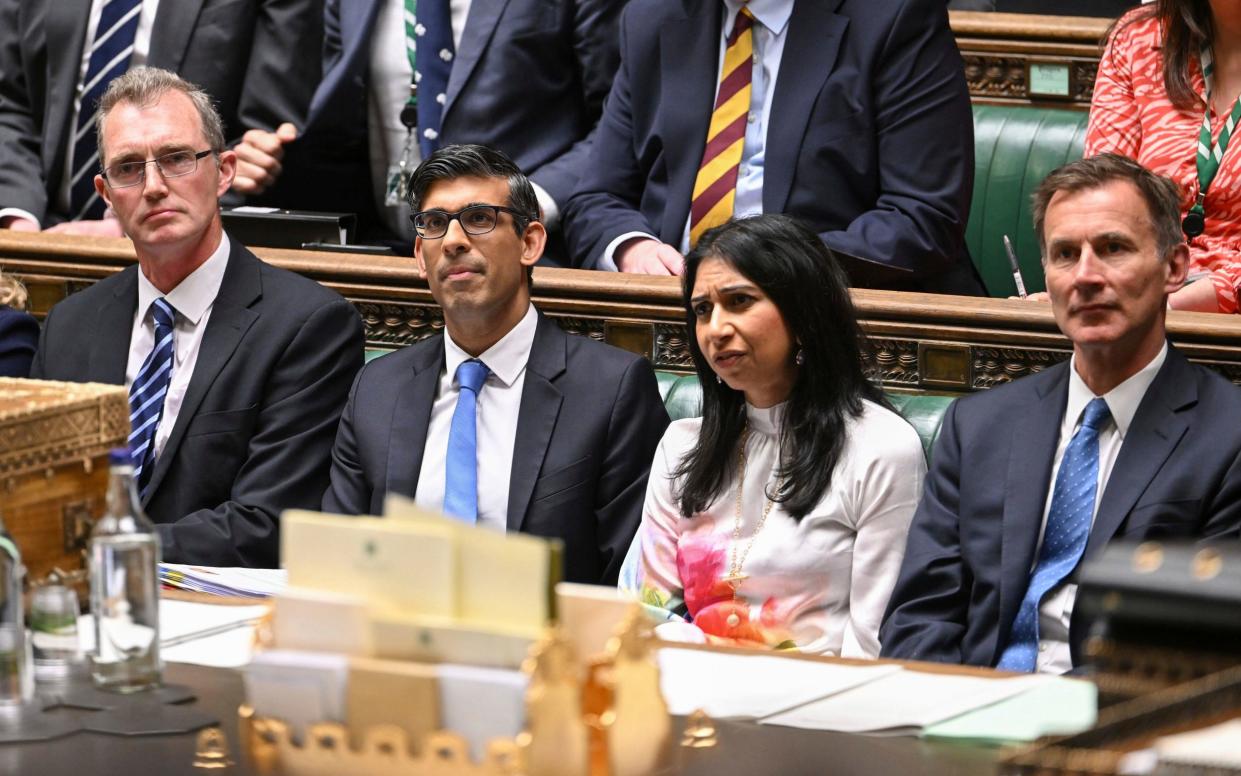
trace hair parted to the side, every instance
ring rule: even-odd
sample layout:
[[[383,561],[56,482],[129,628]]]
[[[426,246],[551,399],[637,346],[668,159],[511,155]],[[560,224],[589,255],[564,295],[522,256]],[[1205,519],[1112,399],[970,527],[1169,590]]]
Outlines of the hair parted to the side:
[[[523,234],[528,224],[541,218],[540,209],[533,185],[517,165],[504,152],[484,146],[473,144],[453,144],[439,148],[420,164],[411,175],[408,191],[408,200],[412,212],[419,212],[427,192],[434,183],[463,177],[506,178],[509,186],[508,200],[504,205],[522,214],[513,216],[514,226],[519,236]]]
[[[17,310],[25,310],[28,296],[25,286],[15,277],[0,270],[0,305],[5,305]]]
[[[1191,76],[1191,68],[1204,44],[1211,45],[1215,36],[1213,15],[1208,0],[1156,0],[1114,23],[1103,39],[1105,57],[1110,56],[1110,43],[1116,33],[1133,23],[1152,18],[1157,18],[1163,37],[1162,53],[1164,87],[1173,105],[1181,110],[1203,110],[1206,106],[1194,88]]]
[[[706,509],[735,478],[738,446],[745,421],[745,396],[718,381],[696,341],[696,319],[690,302],[699,267],[707,260],[721,259],[755,284],[774,302],[804,356],[786,405],[780,443],[779,492],[767,494],[795,519],[800,520],[819,502],[826,491],[845,444],[847,420],[862,413],[864,398],[889,407],[880,389],[867,379],[862,368],[862,340],[843,269],[818,236],[800,223],[784,215],[768,214],[734,220],[706,232],[686,260],[683,287],[689,347],[703,392],[703,416],[698,440],[672,474],[680,484],[677,495],[682,515],[688,518]]]
[[[217,157],[226,148],[222,121],[208,94],[196,85],[167,70],[146,66],[139,66],[129,70],[111,81],[101,98],[95,116],[100,167],[107,166],[103,145],[104,128],[108,115],[117,105],[125,103],[143,107],[154,105],[167,93],[175,91],[183,93],[191,102],[199,115],[204,136],[210,148]]]
[[[1046,260],[1046,244],[1044,232],[1047,207],[1055,194],[1061,191],[1071,193],[1098,188],[1115,181],[1128,181],[1137,188],[1146,204],[1161,258],[1166,258],[1175,247],[1185,241],[1180,222],[1181,189],[1175,181],[1149,170],[1130,158],[1114,153],[1104,153],[1089,158],[1076,160],[1053,170],[1040,184],[1032,196],[1034,226],[1041,256]]]

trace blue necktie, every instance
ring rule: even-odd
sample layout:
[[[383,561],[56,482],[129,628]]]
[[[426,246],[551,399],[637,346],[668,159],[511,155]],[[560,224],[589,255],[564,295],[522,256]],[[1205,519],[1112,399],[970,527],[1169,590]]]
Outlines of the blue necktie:
[[[467,360],[460,364],[456,373],[459,390],[458,400],[451,422],[446,461],[445,486],[443,511],[470,523],[476,522],[478,510],[477,495],[477,462],[476,417],[477,396],[489,372],[485,364],[477,360]]]
[[[72,145],[72,174],[70,178],[70,213],[73,220],[101,218],[105,208],[94,187],[93,178],[99,168],[94,112],[101,96],[113,79],[127,70],[132,53],[142,0],[110,0],[104,3],[93,41],[87,69],[82,85],[79,113]]]
[[[451,19],[450,0],[417,0],[415,35],[415,79],[417,86],[418,139],[422,158],[427,159],[440,145],[439,136],[444,103],[453,60],[455,56]]]
[[[174,351],[173,330],[175,311],[162,296],[155,300],[151,308],[155,329],[154,346],[142,365],[130,389],[129,395],[131,430],[128,440],[131,451],[135,482],[142,497],[146,497],[146,490],[155,461],[154,443],[171,377]]]
[[[1102,398],[1095,398],[1086,407],[1080,427],[1066,449],[1056,478],[1041,549],[1024,598],[1011,627],[1008,643],[997,665],[1002,670],[1031,672],[1037,666],[1039,608],[1043,597],[1066,578],[1077,565],[1085,549],[1092,524],[1098,479],[1099,452],[1098,437],[1099,429],[1110,417],[1108,406]]]

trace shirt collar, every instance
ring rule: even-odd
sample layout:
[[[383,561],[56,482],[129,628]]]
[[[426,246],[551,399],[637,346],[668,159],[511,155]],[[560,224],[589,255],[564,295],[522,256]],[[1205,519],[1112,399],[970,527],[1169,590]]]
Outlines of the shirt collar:
[[[1166,359],[1168,348],[1166,340],[1159,352],[1147,365],[1103,396],[1122,439],[1124,438],[1144,396]],[[1095,396],[1076,371],[1076,355],[1070,362],[1068,396],[1065,420],[1070,428],[1075,427],[1086,406]]]
[[[231,249],[228,235],[222,232],[219,246],[207,259],[167,294],[161,293],[139,270],[138,275],[138,309],[141,316],[145,317],[155,299],[162,297],[173,307],[177,314],[196,326],[213,303],[219,291],[227,265],[227,260]]]
[[[520,321],[498,341],[477,358],[488,367],[490,373],[506,387],[511,386],[524,370],[529,359],[537,324],[537,316],[533,305],[528,305],[527,311]],[[455,377],[456,371],[461,363],[474,357],[459,347],[445,328],[445,364],[447,372]]]
[[[723,0],[726,12],[724,30],[726,35],[732,28],[737,14],[742,6],[747,6],[755,19],[774,35],[781,35],[791,16],[794,0],[749,0],[745,2],[741,0]]]

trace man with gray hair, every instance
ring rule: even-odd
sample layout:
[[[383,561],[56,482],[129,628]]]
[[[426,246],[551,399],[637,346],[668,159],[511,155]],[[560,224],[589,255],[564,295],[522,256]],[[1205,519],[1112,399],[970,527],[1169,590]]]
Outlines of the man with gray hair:
[[[1073,617],[1077,567],[1114,539],[1185,538],[1236,540],[1241,524],[1241,391],[1218,374],[1188,362],[1165,338],[1166,297],[1184,284],[1189,254],[1179,230],[1179,191],[1176,184],[1121,156],[1106,154],[1068,164],[1050,174],[1035,194],[1034,214],[1049,294],[1057,324],[1074,348],[1071,359],[1022,380],[957,400],[945,416],[919,507],[911,526],[903,565],[880,632],[883,657],[993,666],[1009,670],[1063,672],[1080,663],[1084,624]]]
[[[101,99],[97,117],[101,170],[93,183],[133,242],[139,263],[55,305],[46,319],[32,371],[34,378],[125,384],[130,389],[131,447],[136,480],[145,509],[158,527],[166,561],[227,566],[275,566],[278,561],[278,514],[288,507],[315,507],[327,481],[329,452],[351,381],[362,362],[362,321],[349,302],[312,281],[267,265],[222,230],[218,199],[231,186],[237,156],[225,148],[221,122],[205,92],[168,71],[140,66],[115,79]]]

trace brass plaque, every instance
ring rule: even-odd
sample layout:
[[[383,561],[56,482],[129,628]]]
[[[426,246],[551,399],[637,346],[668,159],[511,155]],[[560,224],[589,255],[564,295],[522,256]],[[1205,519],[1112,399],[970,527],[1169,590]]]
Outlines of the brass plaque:
[[[919,382],[920,386],[948,388],[958,390],[968,390],[972,384],[972,356],[970,346],[953,343],[935,343],[919,342],[918,347],[918,362]]]
[[[604,338],[607,343],[651,360],[654,360],[654,326],[649,323],[633,323],[606,321],[604,328]]]

